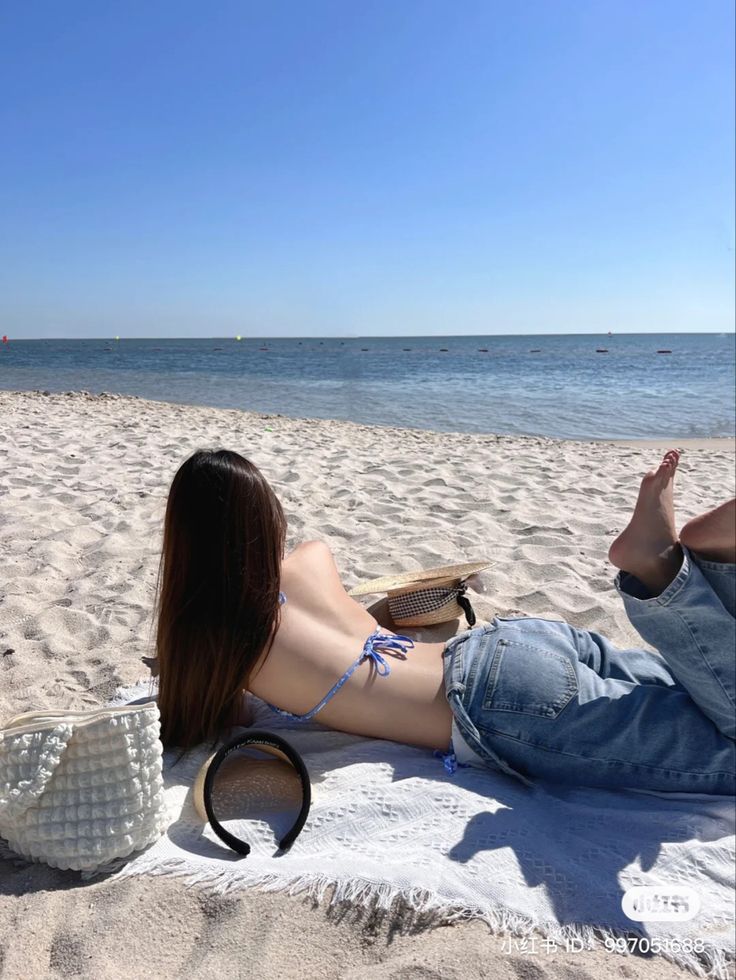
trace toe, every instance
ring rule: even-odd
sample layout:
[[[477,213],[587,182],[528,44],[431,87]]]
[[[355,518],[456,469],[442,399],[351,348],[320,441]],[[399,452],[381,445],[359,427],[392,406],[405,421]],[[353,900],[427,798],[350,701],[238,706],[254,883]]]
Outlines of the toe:
[[[676,450],[670,450],[664,456],[659,468],[660,472],[663,471],[669,474],[673,472],[677,468],[679,461],[679,452]]]

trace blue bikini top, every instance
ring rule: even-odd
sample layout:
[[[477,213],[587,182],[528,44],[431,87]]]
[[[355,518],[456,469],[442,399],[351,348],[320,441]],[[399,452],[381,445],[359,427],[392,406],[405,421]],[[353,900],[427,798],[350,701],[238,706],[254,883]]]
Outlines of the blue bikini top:
[[[291,720],[305,722],[311,720],[327,703],[343,685],[362,662],[367,659],[372,661],[379,676],[387,676],[390,672],[390,666],[377,650],[382,649],[387,651],[406,654],[407,650],[414,647],[414,642],[411,638],[401,635],[383,635],[378,627],[367,639],[360,655],[318,704],[305,714],[298,715],[279,708],[268,702],[264,702],[276,713]],[[283,605],[286,601],[286,595],[279,591],[279,604]]]
[[[414,641],[404,635],[382,636],[379,628],[370,635],[366,641],[360,656],[318,704],[308,712],[302,715],[297,715],[276,707],[268,702],[265,702],[274,712],[291,720],[303,722],[311,720],[337,692],[358,666],[366,659],[371,659],[375,666],[379,676],[387,676],[390,672],[390,667],[378,651],[377,647],[394,652],[405,653],[414,646]],[[434,757],[440,759],[448,775],[453,775],[458,767],[467,768],[467,764],[458,762],[451,739],[448,753],[437,749],[433,753]],[[279,590],[279,604],[283,605],[287,600],[286,594]]]

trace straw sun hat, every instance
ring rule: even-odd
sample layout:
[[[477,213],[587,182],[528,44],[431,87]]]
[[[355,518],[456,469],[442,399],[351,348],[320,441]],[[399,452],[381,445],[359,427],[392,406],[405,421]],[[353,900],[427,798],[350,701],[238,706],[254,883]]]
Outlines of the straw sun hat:
[[[490,567],[490,563],[484,561],[442,566],[437,568],[386,576],[372,580],[351,590],[348,594],[355,597],[377,593],[387,593],[389,612],[395,624],[401,626],[424,626],[442,623],[458,618],[465,613],[469,627],[475,624],[475,615],[466,594],[466,581],[472,575]]]

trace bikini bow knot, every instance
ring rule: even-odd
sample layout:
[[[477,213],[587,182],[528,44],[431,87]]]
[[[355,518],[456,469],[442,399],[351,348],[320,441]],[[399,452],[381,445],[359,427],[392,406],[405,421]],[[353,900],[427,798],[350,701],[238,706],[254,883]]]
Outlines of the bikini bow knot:
[[[394,636],[373,636],[369,638],[364,647],[364,655],[373,661],[377,672],[381,677],[390,674],[390,666],[376,648],[377,647],[396,653],[406,654],[407,650],[414,647],[414,641],[409,637],[398,634]]]

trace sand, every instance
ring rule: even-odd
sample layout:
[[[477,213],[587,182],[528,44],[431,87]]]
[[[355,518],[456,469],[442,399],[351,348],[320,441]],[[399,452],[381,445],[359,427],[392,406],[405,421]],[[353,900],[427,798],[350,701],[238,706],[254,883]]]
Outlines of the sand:
[[[640,642],[621,608],[606,559],[609,544],[627,522],[642,473],[657,463],[659,443],[574,442],[547,438],[437,433],[167,404],[113,395],[0,392],[3,426],[0,444],[0,672],[0,721],[22,711],[51,707],[74,708],[105,704],[118,685],[134,683],[145,675],[141,657],[151,654],[151,614],[166,493],[175,470],[195,447],[230,447],[252,458],[275,487],[289,517],[289,547],[315,537],[329,542],[347,588],[379,575],[452,562],[487,558],[494,563],[474,604],[480,620],[516,612],[567,619],[578,626],[597,629],[622,645]],[[421,978],[672,977],[686,974],[664,960],[594,952],[525,955],[478,921],[431,929],[400,911],[390,916],[316,907],[304,898],[255,892],[219,897],[170,879],[81,882],[78,875],[0,859],[0,977],[232,977]],[[675,486],[680,523],[734,494],[734,446],[731,440],[686,446]],[[415,631],[418,639],[437,639],[454,631],[454,627]]]

